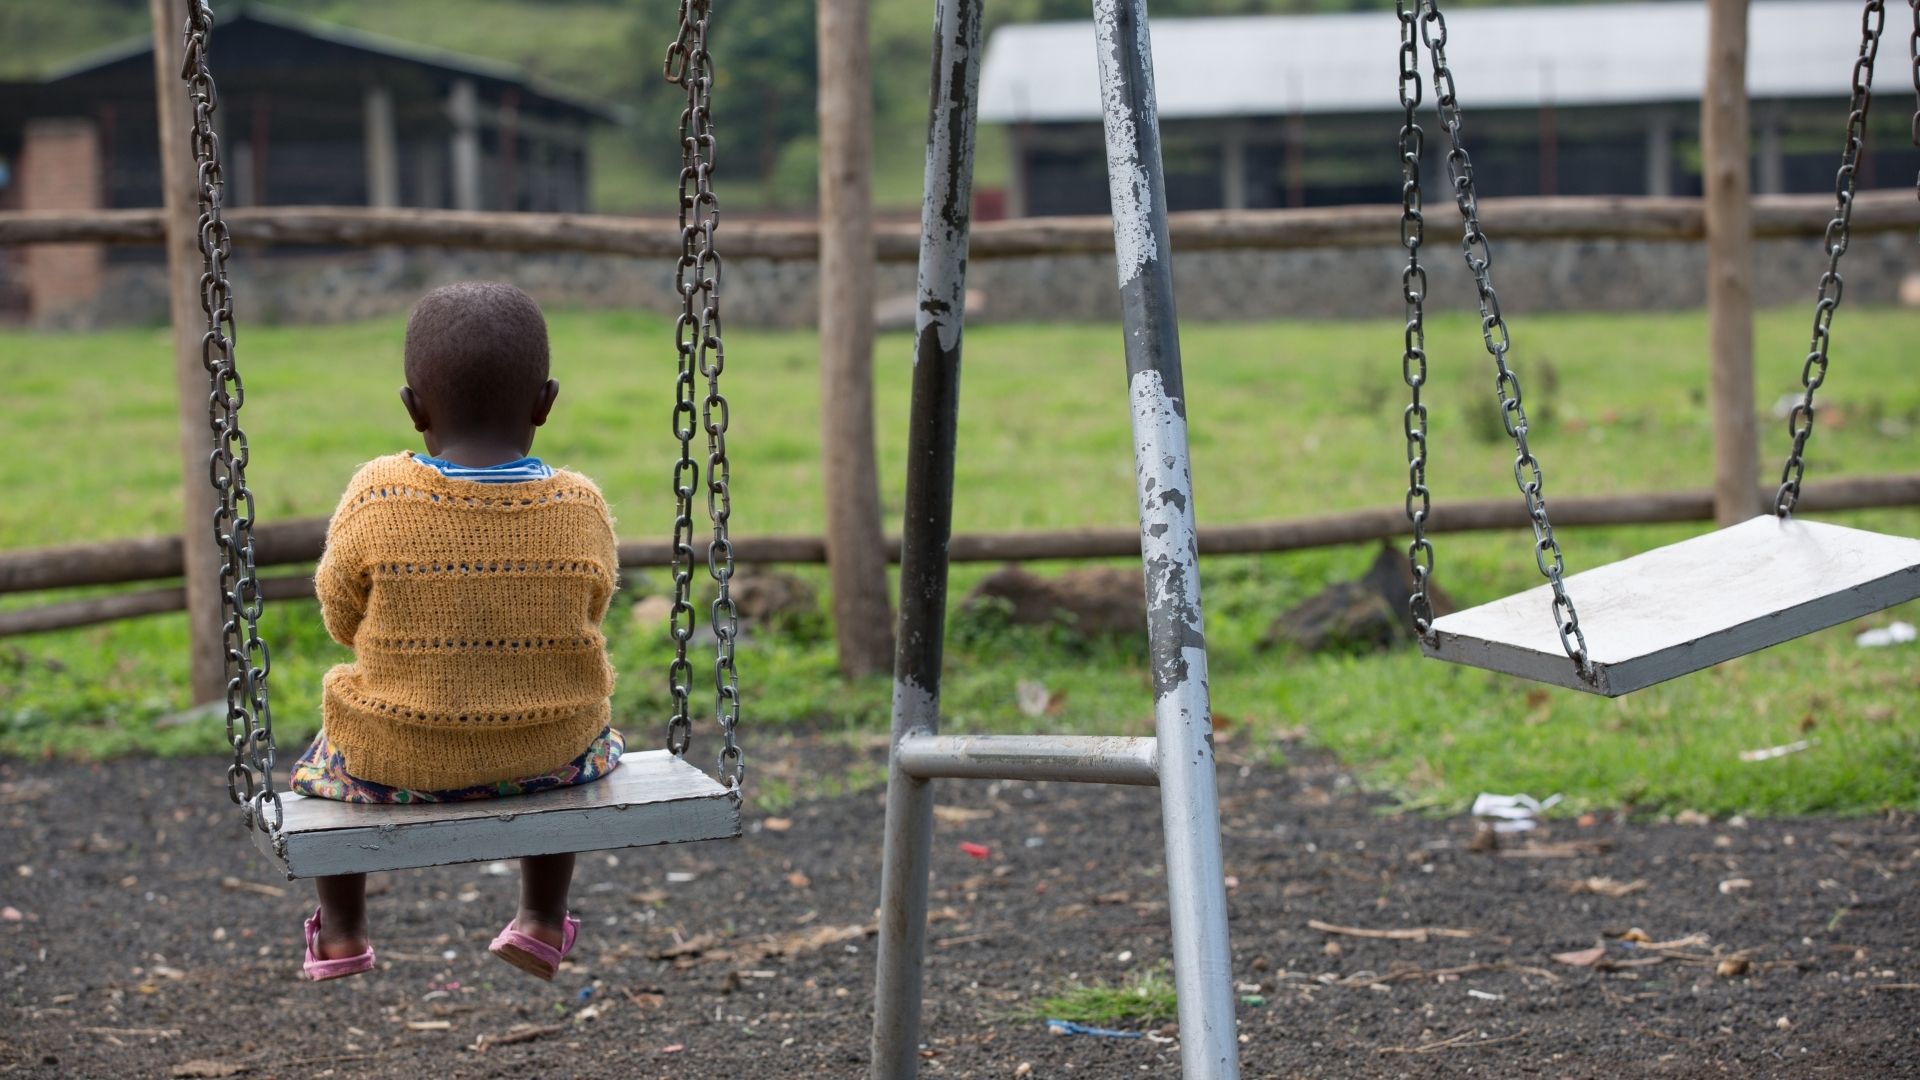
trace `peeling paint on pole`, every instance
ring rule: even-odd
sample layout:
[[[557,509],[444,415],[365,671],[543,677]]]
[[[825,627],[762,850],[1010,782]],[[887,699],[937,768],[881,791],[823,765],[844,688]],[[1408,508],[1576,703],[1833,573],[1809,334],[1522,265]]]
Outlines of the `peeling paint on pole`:
[[[1110,6],[1096,5],[1094,19],[1107,150],[1110,193],[1115,227],[1115,250],[1119,283],[1123,288],[1138,276],[1147,263],[1157,258],[1157,245],[1150,221],[1153,194],[1145,164],[1140,157],[1138,123],[1157,127],[1151,78],[1131,90],[1144,95],[1144,102],[1136,109],[1124,71],[1120,50],[1124,41],[1117,11]],[[1150,49],[1145,21],[1141,21],[1131,44],[1138,49]]]
[[[930,346],[949,353],[959,348],[965,301],[965,256],[971,217],[972,160],[977,130],[977,88],[979,76],[979,0],[951,0],[938,6],[936,14],[935,87],[930,105],[922,219],[923,242],[936,241],[943,251],[957,253],[952,257],[921,258],[917,280],[918,299],[916,365]]]
[[[1132,417],[1136,440],[1136,470],[1149,621],[1166,623],[1173,631],[1179,648],[1154,651],[1154,681],[1156,696],[1163,696],[1192,676],[1197,656],[1199,673],[1205,678],[1204,640],[1197,569],[1198,545],[1191,500],[1192,483],[1186,450],[1188,444],[1183,402],[1167,394],[1160,370],[1142,370],[1131,377]]]

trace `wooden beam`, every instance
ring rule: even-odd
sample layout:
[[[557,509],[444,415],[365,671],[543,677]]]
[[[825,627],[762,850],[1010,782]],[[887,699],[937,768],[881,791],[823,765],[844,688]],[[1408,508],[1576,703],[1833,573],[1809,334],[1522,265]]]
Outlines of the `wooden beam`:
[[[207,325],[198,288],[204,262],[198,246],[197,182],[191,143],[193,117],[181,77],[184,29],[187,24],[187,0],[150,0],[154,53],[158,150],[164,205],[162,209],[182,468],[184,548],[184,602],[189,615],[189,693],[196,704],[218,699],[227,683],[221,629],[224,619],[218,580],[222,554],[214,536],[215,495],[208,482],[208,459],[212,446],[207,417],[209,387],[200,344]]]
[[[1715,470],[1715,519],[1723,528],[1744,522],[1762,509],[1753,497],[1759,482],[1757,419],[1754,398],[1749,106],[1747,92],[1748,0],[1708,0],[1709,19],[1705,90],[1701,103],[1706,239],[1707,299],[1710,347],[1710,384]]]
[[[67,629],[149,615],[181,611],[186,603],[186,591],[181,585],[136,591],[93,596],[34,607],[0,612],[0,637]],[[259,579],[263,596],[271,602],[314,598],[314,589],[311,577],[300,575]]]
[[[363,207],[279,206],[233,209],[225,215],[237,244],[295,244],[371,247],[395,245],[531,252],[575,252],[675,259],[681,250],[677,225],[668,221],[586,214],[502,213],[409,208],[384,210]],[[1659,241],[1701,241],[1706,235],[1704,200],[1678,197],[1564,196],[1482,200],[1482,221],[1497,240],[1631,239]],[[1170,215],[1172,241],[1182,251],[1389,247],[1398,243],[1399,209],[1386,205],[1278,210],[1181,212]],[[159,244],[164,236],[161,210],[0,212],[0,246],[45,243]],[[1105,217],[1059,217],[977,223],[972,232],[971,259],[998,259],[1070,254],[1111,254],[1111,224]],[[728,257],[811,262],[819,256],[817,223],[728,221]],[[1832,216],[1831,195],[1758,196],[1751,204],[1755,239],[1819,238]],[[1858,193],[1851,230],[1854,237],[1920,228],[1920,204],[1904,189]],[[917,260],[918,225],[888,222],[875,228],[877,259],[904,264]]]
[[[819,308],[821,404],[820,415],[826,539],[839,670],[850,678],[893,670],[893,640],[886,551],[881,521],[872,382],[876,286],[872,182],[873,154],[873,107],[867,0],[817,0],[819,160]]]
[[[179,538],[171,537],[0,553],[0,593],[138,581],[178,574]],[[1209,556],[1272,553],[1392,539],[1404,535],[1408,521],[1398,506],[1271,522],[1208,526],[1199,529],[1199,552]],[[1089,529],[963,534],[951,538],[951,560],[971,563],[1139,557],[1137,528]],[[1556,498],[1552,506],[1556,523],[1573,526],[1618,526],[1708,521],[1713,519],[1713,492],[1696,490],[1629,495]],[[0,636],[67,628],[122,618],[180,610],[182,591],[176,587],[69,601],[0,613]],[[1798,508],[1811,513],[1920,505],[1920,473],[1846,478],[1806,485]],[[1449,533],[1525,528],[1528,517],[1517,498],[1435,503],[1428,532]],[[260,525],[255,532],[262,567],[311,562],[319,557],[326,524],[322,518]],[[828,546],[821,536],[735,537],[736,561],[742,564],[823,564]],[[622,568],[658,567],[670,564],[670,543],[665,540],[628,540],[618,546]],[[262,579],[269,601],[312,597],[311,579],[303,575]],[[886,541],[887,559],[898,562],[901,541],[896,536]]]

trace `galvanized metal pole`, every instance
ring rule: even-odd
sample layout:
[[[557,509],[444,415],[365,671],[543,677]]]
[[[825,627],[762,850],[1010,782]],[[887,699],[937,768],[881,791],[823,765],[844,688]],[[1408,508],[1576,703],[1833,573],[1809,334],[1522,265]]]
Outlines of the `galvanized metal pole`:
[[[918,302],[892,727],[895,745],[908,735],[937,732],[958,411],[961,349],[980,49],[980,0],[940,0],[936,5],[932,87],[918,280]],[[895,762],[890,766],[870,1074],[873,1080],[904,1080],[917,1072],[934,792],[931,781],[910,776]]]
[[[1172,933],[1183,1070],[1188,1080],[1229,1080],[1239,1075],[1217,800],[1184,395],[1167,226],[1167,209],[1145,0],[1093,0],[1133,427]]]

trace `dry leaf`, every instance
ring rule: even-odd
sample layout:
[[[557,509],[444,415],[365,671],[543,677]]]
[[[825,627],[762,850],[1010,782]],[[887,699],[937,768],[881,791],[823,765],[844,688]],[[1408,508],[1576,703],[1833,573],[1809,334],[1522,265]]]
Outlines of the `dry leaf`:
[[[1649,889],[1649,883],[1643,879],[1623,882],[1604,876],[1594,876],[1581,880],[1561,883],[1563,887],[1576,894],[1591,894],[1617,898],[1635,894]]]
[[[1578,967],[1594,967],[1604,959],[1606,952],[1605,946],[1601,945],[1583,950],[1553,954],[1552,959],[1556,962]]]

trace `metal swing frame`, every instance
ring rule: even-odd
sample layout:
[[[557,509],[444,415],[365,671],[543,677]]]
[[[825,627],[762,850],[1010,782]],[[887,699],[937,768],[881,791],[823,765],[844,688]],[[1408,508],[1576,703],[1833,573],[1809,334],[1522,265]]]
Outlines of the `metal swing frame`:
[[[1542,468],[1529,443],[1529,426],[1518,377],[1506,362],[1510,339],[1491,277],[1491,248],[1478,220],[1472,166],[1461,136],[1461,113],[1445,52],[1447,29],[1436,0],[1396,0],[1401,27],[1401,69],[1403,198],[1402,243],[1410,255],[1403,282],[1408,317],[1403,369],[1412,397],[1404,420],[1410,469],[1406,508],[1414,536],[1409,551],[1416,584],[1409,610],[1426,655],[1612,698],[1920,597],[1920,541],[1792,517],[1804,471],[1804,449],[1814,426],[1814,394],[1827,376],[1831,323],[1843,291],[1838,267],[1845,251],[1886,0],[1865,0],[1861,42],[1853,68],[1846,140],[1835,184],[1836,209],[1824,241],[1828,265],[1820,280],[1811,341],[1802,372],[1803,395],[1788,418],[1792,444],[1770,514],[1575,575],[1564,577],[1565,563],[1548,515]],[[1434,551],[1424,532],[1431,499],[1425,482],[1427,411],[1420,396],[1426,377],[1423,307],[1426,279],[1418,259],[1424,224],[1420,205],[1419,48],[1423,43],[1432,63],[1434,95],[1447,138],[1447,169],[1464,225],[1461,247],[1478,292],[1484,343],[1495,365],[1503,426],[1515,444],[1514,478],[1527,504],[1538,567],[1547,585],[1436,619],[1426,595]],[[1914,12],[1914,78],[1920,94],[1920,0],[1908,0]],[[1584,625],[1571,597],[1577,592],[1595,619]]]
[[[873,1080],[899,1080],[917,1075],[936,778],[986,778],[1153,785],[1160,788],[1183,1070],[1190,1079],[1230,1080],[1239,1074],[1223,871],[1182,377],[1146,0],[1093,0],[1134,442],[1156,734],[1146,737],[946,736],[939,734],[940,697],[981,37],[982,0],[936,0],[932,100],[927,148],[897,647],[871,1066]]]

